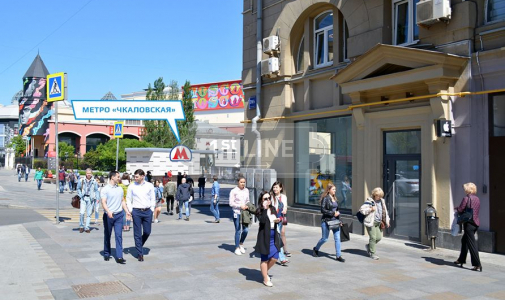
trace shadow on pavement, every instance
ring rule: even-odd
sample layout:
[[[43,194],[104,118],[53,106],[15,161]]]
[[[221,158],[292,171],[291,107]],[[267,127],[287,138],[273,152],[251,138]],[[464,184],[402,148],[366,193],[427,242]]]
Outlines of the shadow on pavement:
[[[427,250],[425,249],[430,249],[430,247],[425,245],[418,244],[412,243],[405,243],[406,246],[411,247],[418,249]]]
[[[261,256],[261,254],[260,253],[256,251],[255,247],[254,246],[254,251],[249,253],[249,257],[252,258],[260,258]]]
[[[227,251],[234,252],[235,250],[235,245],[229,244],[224,244],[224,243],[220,245],[219,244],[218,248],[223,249]]]
[[[421,257],[424,259],[428,262],[429,262],[433,264],[443,266],[443,265],[448,266],[461,268],[457,265],[456,265],[451,261],[447,261],[443,259],[436,258],[430,257]]]
[[[322,252],[320,249],[319,253],[319,257],[324,257],[329,258],[333,260],[334,260],[329,253]],[[313,256],[313,249],[302,249],[301,252],[307,255],[312,256]]]
[[[261,271],[257,269],[239,268],[239,273],[245,276],[248,281],[262,282],[263,278],[262,274],[261,276]]]
[[[369,257],[368,253],[364,250],[358,249],[345,249],[341,251],[349,254],[358,255],[366,257]]]
[[[124,254],[130,254],[132,257],[137,258],[138,254],[138,253],[135,247],[131,247],[127,248],[124,248],[123,251]],[[144,247],[143,248],[143,255],[148,255],[150,252],[150,248]]]

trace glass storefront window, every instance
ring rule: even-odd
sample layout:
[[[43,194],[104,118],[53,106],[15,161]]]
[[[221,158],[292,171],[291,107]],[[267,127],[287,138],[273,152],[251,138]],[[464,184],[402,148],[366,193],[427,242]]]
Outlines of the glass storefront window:
[[[295,203],[309,205],[319,206],[319,200],[322,193],[329,183],[335,185],[337,189],[337,197],[339,204],[341,210],[351,210],[352,204],[352,138],[351,125],[352,121],[351,116],[297,122],[295,126],[295,155],[296,163],[295,170],[296,174],[295,183]]]
[[[412,130],[410,131],[406,131],[386,132],[386,154],[421,154],[421,130]]]

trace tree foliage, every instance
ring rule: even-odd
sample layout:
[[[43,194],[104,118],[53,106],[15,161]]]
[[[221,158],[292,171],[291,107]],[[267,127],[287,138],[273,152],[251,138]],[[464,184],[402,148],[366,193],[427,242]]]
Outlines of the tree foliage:
[[[193,102],[191,97],[190,82],[187,80],[183,88],[183,97],[182,101],[186,119],[185,121],[177,121],[177,124],[181,141],[181,143],[193,149],[195,143],[196,127],[193,110]],[[179,144],[168,124],[165,120],[152,120],[144,121],[145,128],[144,131],[143,139],[157,147],[164,148],[171,148]],[[154,89],[149,83],[146,98],[148,100],[165,100],[167,96],[164,92],[166,86],[161,76],[154,83]],[[178,99],[179,90],[177,81],[172,80],[169,86],[171,89],[168,96],[170,100]]]
[[[117,143],[115,139],[110,139],[106,144],[101,144],[93,151],[88,151],[84,156],[84,160],[88,166],[92,168],[106,171],[115,170],[116,166],[116,147]],[[141,141],[134,139],[119,139],[119,171],[124,172],[126,169],[126,155],[125,148],[137,148],[154,147],[151,143],[145,141]]]
[[[26,143],[23,139],[21,135],[16,135],[18,136],[14,136],[10,141],[8,148],[14,148],[15,156],[19,156],[25,153],[26,149]]]
[[[67,142],[59,142],[58,144],[59,158],[62,159],[69,158],[73,158],[74,156],[75,151],[75,147],[66,143]]]

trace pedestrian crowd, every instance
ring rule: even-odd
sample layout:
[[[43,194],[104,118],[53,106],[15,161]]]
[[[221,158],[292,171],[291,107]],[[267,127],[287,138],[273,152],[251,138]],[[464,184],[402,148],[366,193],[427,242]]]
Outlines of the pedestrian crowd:
[[[95,211],[95,224],[98,224],[99,203],[103,206],[104,242],[104,260],[109,261],[112,256],[110,240],[114,229],[116,248],[116,262],[123,264],[127,261],[123,257],[122,231],[129,231],[133,221],[134,242],[138,261],[144,261],[144,245],[150,236],[152,223],[158,223],[163,205],[166,201],[166,215],[174,215],[175,208],[178,220],[190,221],[191,203],[194,198],[194,182],[190,175],[178,173],[176,182],[172,181],[172,171],[167,172],[161,181],[156,179],[152,184],[152,175],[140,169],[131,174],[125,173],[121,176],[118,171],[110,171],[107,185],[104,179],[93,175],[91,169],[86,169],[86,175],[81,178],[78,172],[68,172],[62,167],[59,171],[60,193],[67,181],[70,192],[76,192],[80,199],[80,219],[79,232],[90,233],[91,212]],[[236,187],[230,191],[228,204],[233,212],[234,236],[234,254],[240,256],[246,253],[244,243],[248,235],[250,226],[256,217],[259,225],[255,249],[260,255],[260,270],[263,277],[263,284],[268,287],[273,287],[269,271],[276,263],[286,267],[290,262],[291,254],[288,250],[286,237],[288,200],[284,192],[283,184],[279,181],[273,183],[269,191],[262,191],[254,205],[246,185],[246,178],[239,176]],[[459,222],[464,230],[460,255],[454,264],[461,266],[466,263],[467,252],[470,252],[472,266],[474,271],[482,271],[475,234],[480,225],[479,218],[480,202],[475,184],[468,183],[463,185],[465,196],[455,211]],[[383,189],[378,187],[373,189],[358,211],[357,218],[365,226],[369,239],[365,247],[368,257],[378,261],[377,248],[385,229],[391,226]],[[345,232],[345,226],[342,222],[336,186],[329,182],[320,198],[321,224],[321,237],[312,249],[312,255],[319,258],[322,245],[327,242],[331,231],[335,244],[335,260],[342,263],[346,261],[342,256],[341,237]],[[214,217],[214,223],[220,223],[219,201],[220,197],[220,185],[217,176],[213,176],[210,200],[210,209]],[[199,199],[204,199],[206,178],[202,175],[198,180]],[[17,170],[19,182],[29,171],[28,166],[20,165]],[[43,174],[39,167],[34,176],[39,189]]]

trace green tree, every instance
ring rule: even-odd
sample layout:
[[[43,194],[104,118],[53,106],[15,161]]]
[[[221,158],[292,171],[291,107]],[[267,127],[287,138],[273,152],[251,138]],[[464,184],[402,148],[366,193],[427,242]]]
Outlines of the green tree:
[[[100,144],[97,148],[95,152],[99,154],[99,159],[98,166],[100,170],[107,171],[114,170],[116,165],[116,140],[112,139],[104,144]],[[126,155],[125,148],[144,148],[153,147],[154,145],[150,143],[145,141],[141,141],[134,139],[119,139],[119,157],[118,161],[119,165],[119,171],[123,173],[126,169]]]
[[[18,136],[14,136],[10,141],[8,148],[14,148],[15,154],[15,156],[20,156],[20,155],[25,153],[26,149],[26,143],[23,139],[21,135],[16,135]]]
[[[191,96],[190,83],[187,80],[183,88],[183,97],[182,101],[185,114],[186,120],[177,122],[181,143],[193,149],[195,143],[196,127],[193,110],[193,104]],[[145,128],[144,131],[143,140],[152,144],[157,147],[164,148],[171,148],[178,144],[179,144],[168,124],[165,120],[144,121]],[[154,89],[149,83],[146,98],[148,100],[165,100],[167,95],[163,92],[166,86],[161,76],[154,83]],[[178,99],[179,90],[177,81],[172,80],[169,87],[171,87],[170,99]]]
[[[170,100],[179,100],[179,96],[180,88],[179,90],[178,82],[175,80],[171,80],[170,84],[169,85],[170,90],[168,98]]]
[[[60,159],[71,158],[75,157],[74,156],[75,150],[74,146],[70,145],[65,142],[60,142],[58,143],[59,157]]]
[[[181,140],[181,144],[185,145],[191,149],[193,149],[195,145],[195,139],[197,127],[194,116],[194,104],[192,100],[191,91],[191,86],[190,81],[186,81],[183,87],[183,97],[182,101],[186,120],[178,122],[179,133]]]

